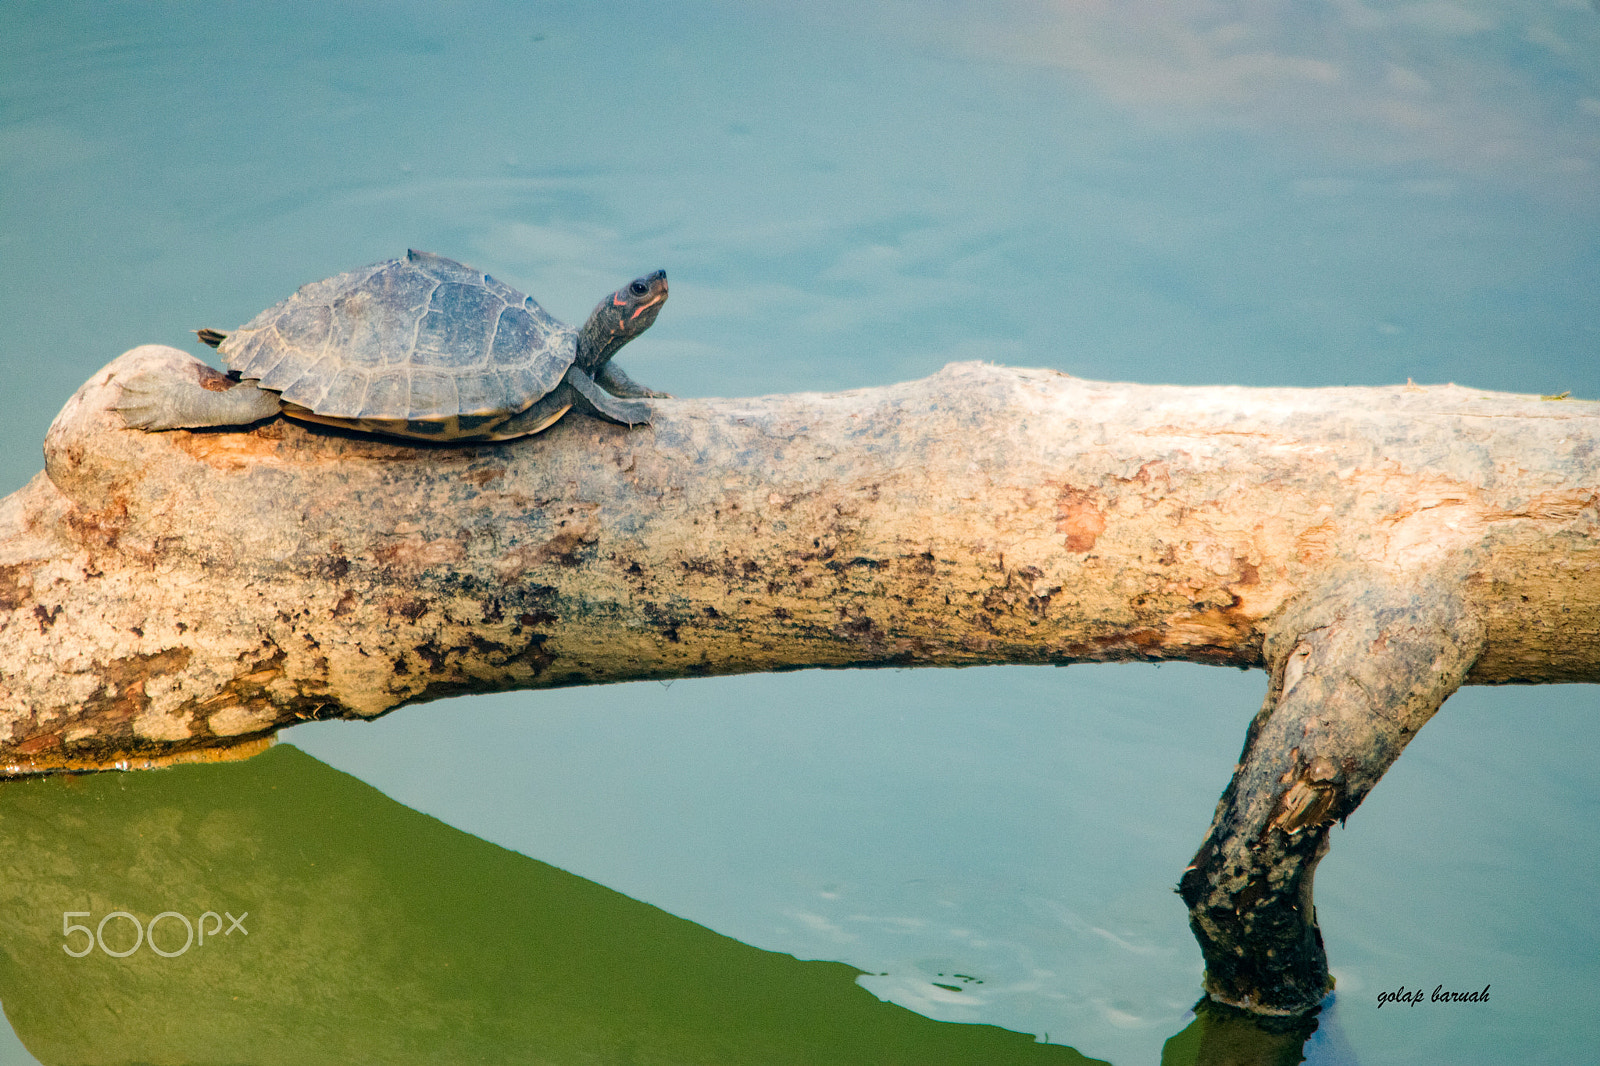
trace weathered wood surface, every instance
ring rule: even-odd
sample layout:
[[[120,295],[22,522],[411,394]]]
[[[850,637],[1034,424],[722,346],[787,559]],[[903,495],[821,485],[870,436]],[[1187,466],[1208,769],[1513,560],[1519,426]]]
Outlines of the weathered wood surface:
[[[1299,1010],[1321,998],[1327,971],[1310,906],[1311,876],[1333,821],[1348,814],[1458,684],[1600,680],[1600,405],[1437,386],[1322,390],[1154,387],[1087,382],[1053,372],[959,363],[924,381],[838,394],[659,402],[654,426],[629,430],[573,415],[537,437],[497,445],[415,446],[271,420],[249,429],[148,434],[124,429],[114,410],[120,376],[148,364],[201,365],[175,349],[147,345],[125,354],[74,395],[46,437],[46,472],[0,504],[0,768],[9,773],[161,762],[258,749],[277,727],[316,717],[373,717],[402,704],[456,693],[823,666],[930,665],[1177,659],[1272,670],[1271,689],[1207,839],[1182,883],[1216,999],[1260,1011]]]

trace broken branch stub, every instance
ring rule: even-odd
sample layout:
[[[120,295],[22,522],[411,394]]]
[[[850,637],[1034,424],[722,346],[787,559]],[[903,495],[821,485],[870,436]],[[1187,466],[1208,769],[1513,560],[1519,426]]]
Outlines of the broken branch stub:
[[[1206,842],[1183,883],[1216,998],[1258,1010],[1300,1009],[1320,996],[1327,972],[1310,906],[1311,875],[1331,821],[1347,815],[1456,684],[1594,680],[1600,676],[1600,406],[1447,387],[1319,390],[1155,387],[1087,382],[1053,372],[959,363],[924,381],[837,394],[655,402],[655,424],[628,430],[573,414],[535,438],[429,447],[272,420],[244,430],[131,432],[114,412],[121,376],[162,364],[204,377],[201,363],[171,348],[143,346],[114,361],[71,398],[46,437],[46,472],[0,504],[0,766],[7,774],[167,762],[258,749],[279,727],[315,717],[373,717],[401,705],[459,693],[798,668],[1179,659],[1273,670],[1273,685]]]

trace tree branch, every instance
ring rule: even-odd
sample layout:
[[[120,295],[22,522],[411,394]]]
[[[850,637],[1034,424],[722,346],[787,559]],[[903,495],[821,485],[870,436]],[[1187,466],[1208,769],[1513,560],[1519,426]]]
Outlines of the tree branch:
[[[1454,566],[1411,574],[1409,580],[1365,568],[1343,573],[1287,613],[1267,639],[1273,679],[1263,708],[1252,723],[1234,778],[1225,792],[1205,841],[1180,882],[1180,892],[1191,911],[1191,926],[1208,961],[1207,992],[1218,1002],[1262,1013],[1297,1014],[1314,1007],[1329,989],[1326,956],[1314,916],[1312,884],[1315,867],[1327,851],[1330,826],[1351,813],[1447,697],[1456,690],[1483,648],[1483,628],[1462,597],[1462,580]]]
[[[1332,820],[1348,815],[1443,699],[1460,683],[1592,681],[1600,677],[1600,406],[1447,387],[1316,390],[1152,387],[1085,382],[1052,372],[956,363],[930,379],[886,388],[754,399],[657,401],[654,425],[630,430],[571,415],[540,436],[499,444],[435,446],[380,440],[276,419],[248,429],[149,434],[125,429],[113,408],[122,375],[163,363],[203,376],[202,364],[173,349],[147,345],[123,355],[70,399],[45,439],[46,472],[0,504],[0,767],[10,774],[159,763],[257,751],[279,727],[310,718],[376,716],[403,704],[468,692],[816,667],[1182,659],[1274,671],[1272,687],[1207,839],[1182,883],[1217,998],[1255,1011],[1298,1010],[1320,998],[1327,972],[1310,907],[1311,877]]]

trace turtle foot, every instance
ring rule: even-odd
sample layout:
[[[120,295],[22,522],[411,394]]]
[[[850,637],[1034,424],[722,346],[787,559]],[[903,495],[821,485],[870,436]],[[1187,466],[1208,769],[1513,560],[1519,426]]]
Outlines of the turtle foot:
[[[170,375],[155,371],[143,371],[120,382],[121,395],[114,407],[128,428],[152,431],[179,428],[180,422],[174,420],[175,414],[171,409],[170,398],[173,379]]]
[[[120,381],[121,394],[114,407],[128,428],[150,431],[217,426],[244,425],[277,414],[281,408],[277,396],[259,389],[252,383],[234,383],[224,375],[202,364],[196,364],[192,373],[171,368],[141,370]]]
[[[621,398],[602,388],[587,374],[576,366],[571,366],[567,372],[565,380],[578,400],[580,409],[609,421],[628,426],[646,424],[651,421],[651,408],[649,404],[636,399]]]
[[[630,398],[672,398],[671,394],[650,389],[635,381],[614,363],[605,363],[593,375],[593,381],[615,397]]]

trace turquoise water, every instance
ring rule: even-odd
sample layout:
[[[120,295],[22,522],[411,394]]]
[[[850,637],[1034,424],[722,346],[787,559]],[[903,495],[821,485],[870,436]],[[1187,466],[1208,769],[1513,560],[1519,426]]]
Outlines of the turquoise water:
[[[8,3],[0,43],[0,492],[35,473],[44,428],[76,386],[126,347],[239,324],[302,283],[420,246],[487,268],[571,322],[624,279],[663,266],[674,290],[658,324],[620,360],[642,382],[683,395],[742,395],[890,383],[973,357],[1119,381],[1301,385],[1453,381],[1487,388],[1600,397],[1600,14],[1584,0],[1511,3],[1135,3],[1115,4],[224,5]],[[423,812],[759,947],[860,966],[872,991],[940,1019],[995,1022],[1120,1063],[1155,1062],[1198,994],[1200,960],[1171,887],[1198,843],[1265,685],[1261,675],[1175,666],[785,675],[476,698],[408,709],[375,724],[299,727],[288,740]],[[1341,991],[1306,1053],[1321,1063],[1583,1061],[1600,1036],[1600,926],[1594,918],[1596,689],[1466,690],[1452,700],[1334,841],[1317,881],[1319,912]],[[1377,1010],[1379,990],[1493,985],[1489,1005]]]

